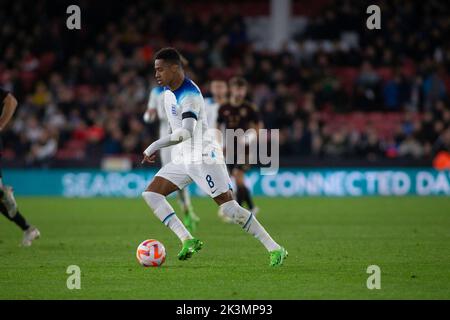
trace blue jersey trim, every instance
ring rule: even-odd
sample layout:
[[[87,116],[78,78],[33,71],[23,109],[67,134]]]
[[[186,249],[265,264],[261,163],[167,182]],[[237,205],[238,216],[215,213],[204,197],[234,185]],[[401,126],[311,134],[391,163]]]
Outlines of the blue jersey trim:
[[[185,77],[185,78],[181,86],[173,92],[175,96],[178,103],[186,96],[191,95],[200,95],[201,97],[201,93],[199,89],[189,78]]]
[[[165,90],[165,88],[160,86],[156,86],[158,87],[154,87],[151,92],[158,95],[164,92]]]
[[[170,214],[164,218],[163,223],[164,224],[166,224],[166,220],[167,222],[174,214],[175,216],[175,212],[174,212]]]
[[[243,229],[245,229],[249,223],[253,216],[252,212],[246,223],[244,224]]]

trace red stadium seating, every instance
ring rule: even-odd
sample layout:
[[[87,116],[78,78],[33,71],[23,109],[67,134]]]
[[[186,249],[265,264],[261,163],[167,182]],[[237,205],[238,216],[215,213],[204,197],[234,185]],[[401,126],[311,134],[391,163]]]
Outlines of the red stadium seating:
[[[320,119],[324,122],[331,132],[335,132],[344,128],[349,129],[353,129],[359,132],[363,132],[369,127],[373,128],[379,137],[384,140],[388,140],[393,138],[398,127],[402,124],[405,114],[400,112],[396,113],[372,112],[369,113],[355,112],[347,114],[337,114],[322,112],[320,115]],[[420,114],[415,114],[415,118],[412,120],[420,119]]]

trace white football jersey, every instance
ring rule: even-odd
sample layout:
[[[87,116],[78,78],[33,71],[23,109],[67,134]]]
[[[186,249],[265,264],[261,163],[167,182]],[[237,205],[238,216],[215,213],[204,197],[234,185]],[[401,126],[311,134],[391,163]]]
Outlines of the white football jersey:
[[[215,150],[221,150],[211,137],[208,129],[207,116],[205,112],[205,106],[204,99],[199,88],[192,80],[185,78],[183,84],[173,92],[169,88],[165,88],[163,97],[165,110],[169,125],[172,132],[182,127],[182,119],[188,117],[196,118],[197,122],[192,138],[177,145],[180,154],[184,157],[189,156],[190,159],[202,160],[202,155],[204,156]]]
[[[160,169],[156,175],[170,181],[177,186],[180,190],[194,182],[207,194],[214,197],[229,191],[231,187],[231,181],[228,174],[222,150],[220,146],[216,143],[208,127],[204,99],[198,87],[190,79],[185,78],[181,86],[176,90],[172,91],[168,88],[164,88],[163,99],[163,104],[171,132],[181,128],[183,118],[195,118],[197,121],[192,138],[172,146],[171,161],[166,164]],[[168,149],[163,147],[162,151]]]
[[[220,107],[219,103],[215,102],[215,100],[211,97],[207,98],[205,98],[205,108],[207,116],[207,121],[209,128],[213,129],[217,129],[217,125],[218,111]]]

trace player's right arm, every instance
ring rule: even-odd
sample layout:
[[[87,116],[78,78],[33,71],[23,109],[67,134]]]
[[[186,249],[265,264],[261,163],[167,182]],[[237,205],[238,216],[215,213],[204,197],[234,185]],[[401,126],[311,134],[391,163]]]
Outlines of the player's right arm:
[[[3,104],[3,108],[2,112],[0,116],[0,132],[4,129],[11,119],[16,109],[17,105],[18,104],[16,99],[12,94],[0,89],[0,100]]]
[[[194,130],[197,123],[197,119],[190,117],[182,120],[182,127],[175,130],[170,134],[157,140],[150,145],[144,152],[144,158],[142,163],[147,162],[153,163],[155,159],[155,155],[157,151],[163,148],[177,144],[178,144],[189,139],[193,136]]]
[[[161,138],[151,144],[144,152],[144,158],[142,162],[154,162],[156,152],[161,149],[170,146],[175,145],[192,138],[194,133],[195,128],[197,124],[198,116],[200,109],[201,102],[203,102],[203,97],[194,95],[185,98],[180,104],[182,112],[182,120],[181,127],[174,129],[172,133],[167,136]]]

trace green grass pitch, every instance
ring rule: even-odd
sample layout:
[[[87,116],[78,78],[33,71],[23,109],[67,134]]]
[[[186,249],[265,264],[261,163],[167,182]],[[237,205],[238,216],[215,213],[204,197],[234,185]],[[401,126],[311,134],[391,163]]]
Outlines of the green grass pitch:
[[[402,198],[386,197],[382,198],[256,198],[260,210],[259,219],[273,237],[288,249],[289,256],[282,268],[270,268],[268,255],[259,242],[237,226],[223,223],[218,219],[216,205],[210,199],[193,199],[193,204],[202,220],[196,235],[205,242],[204,248],[189,261],[177,261],[176,256],[180,248],[179,240],[154,217],[142,199],[73,199],[51,198],[19,198],[18,202],[24,215],[41,230],[42,236],[31,248],[19,247],[22,235],[19,229],[0,216],[0,299],[432,299],[450,299],[450,199],[443,197],[408,197]],[[156,238],[166,246],[167,260],[161,268],[143,268],[136,262],[135,251],[138,244],[147,238]],[[68,265],[78,265],[81,269],[81,290],[69,290],[66,286]],[[368,265],[378,265],[381,269],[381,290],[367,290],[366,283],[369,276],[366,272]]]

